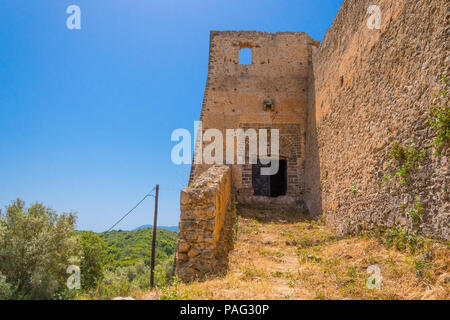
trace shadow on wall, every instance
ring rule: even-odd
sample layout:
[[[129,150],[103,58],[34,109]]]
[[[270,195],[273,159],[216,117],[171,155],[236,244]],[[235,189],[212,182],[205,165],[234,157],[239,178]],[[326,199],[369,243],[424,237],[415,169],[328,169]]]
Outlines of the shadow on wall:
[[[307,109],[306,147],[305,172],[305,203],[311,217],[313,217],[322,214],[322,199],[321,180],[319,150],[317,136],[318,138],[316,123],[316,113],[315,90],[314,66],[311,63],[309,74],[308,102]]]

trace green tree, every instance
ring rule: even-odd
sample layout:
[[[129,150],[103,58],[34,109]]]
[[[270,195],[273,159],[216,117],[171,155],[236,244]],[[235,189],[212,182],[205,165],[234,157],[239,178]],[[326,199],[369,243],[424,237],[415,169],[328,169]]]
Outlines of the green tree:
[[[107,247],[105,241],[96,234],[87,231],[83,231],[80,236],[81,246],[82,246],[81,259],[81,285],[83,290],[88,290],[96,288],[101,280],[102,281],[104,277],[104,269],[107,262]]]
[[[155,268],[155,273],[156,285],[159,287],[163,288],[170,284],[173,278],[173,274],[174,256],[171,256],[171,257],[166,260],[165,260],[158,264]]]
[[[0,300],[6,300],[10,298],[12,294],[11,284],[10,286],[10,284],[6,282],[6,277],[2,274],[0,272]]]
[[[18,199],[6,208],[6,214],[0,214],[0,272],[6,277],[6,281],[12,290],[11,299],[50,299],[60,292],[66,290],[65,285],[68,276],[65,272],[70,264],[78,264],[76,256],[79,251],[78,241],[73,231],[76,219],[73,213],[59,215],[54,211],[41,204],[37,203],[25,209],[25,203]]]

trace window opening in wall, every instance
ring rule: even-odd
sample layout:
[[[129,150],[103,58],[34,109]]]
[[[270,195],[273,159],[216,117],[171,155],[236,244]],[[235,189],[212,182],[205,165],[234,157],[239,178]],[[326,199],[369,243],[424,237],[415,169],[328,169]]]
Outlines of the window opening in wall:
[[[239,51],[239,65],[250,65],[251,63],[251,55],[252,53],[250,48],[244,48]]]

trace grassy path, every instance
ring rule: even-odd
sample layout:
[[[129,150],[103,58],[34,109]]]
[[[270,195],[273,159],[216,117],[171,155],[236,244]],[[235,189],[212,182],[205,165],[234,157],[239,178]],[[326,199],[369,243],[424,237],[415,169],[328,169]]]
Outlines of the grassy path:
[[[450,299],[450,278],[449,249],[447,245],[431,242],[415,255],[392,248],[388,248],[379,240],[367,237],[338,237],[331,229],[316,221],[300,221],[296,218],[273,213],[243,210],[239,216],[235,246],[230,256],[230,270],[225,276],[213,278],[205,281],[186,284],[181,283],[165,291],[156,291],[139,295],[141,299],[167,298],[184,299],[428,299]],[[373,264],[380,268],[382,278],[380,290],[367,288],[366,280],[369,276],[366,269]]]

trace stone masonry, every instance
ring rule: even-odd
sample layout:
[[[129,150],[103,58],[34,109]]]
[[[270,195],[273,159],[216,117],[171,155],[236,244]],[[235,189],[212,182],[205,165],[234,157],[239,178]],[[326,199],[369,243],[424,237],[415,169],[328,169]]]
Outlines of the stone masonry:
[[[181,192],[181,212],[179,226],[179,239],[176,261],[176,275],[183,280],[190,280],[204,275],[221,273],[226,269],[228,253],[232,246],[232,231],[235,214],[233,210],[231,192],[231,170],[226,166],[215,165],[196,178],[192,185]]]
[[[208,76],[200,119],[202,123],[202,133],[211,128],[220,130],[225,138],[225,129],[280,129],[280,158],[287,160],[287,192],[284,203],[299,203],[303,201],[304,180],[305,143],[308,87],[310,82],[309,73],[313,47],[320,45],[303,32],[281,32],[272,34],[263,32],[227,32],[211,31]],[[269,200],[254,195],[253,187],[249,178],[251,171],[247,154],[246,165],[231,164],[233,184],[239,203],[265,203]],[[251,49],[251,65],[239,65],[239,51],[244,48]],[[209,167],[211,165],[192,165],[191,180]],[[271,102],[271,108],[264,107],[267,101]]]
[[[448,105],[448,99],[432,96],[442,88],[441,75],[449,76],[450,66],[449,42],[450,28],[450,13],[447,0],[345,0],[321,45],[304,33],[282,32],[273,34],[261,32],[211,32],[208,76],[200,119],[203,126],[196,145],[206,146],[200,138],[206,129],[215,128],[225,134],[225,129],[280,129],[280,160],[286,161],[287,193],[282,196],[271,197],[256,195],[251,164],[220,166],[197,164],[192,166],[190,184],[181,194],[180,240],[177,256],[177,274],[185,280],[223,269],[232,243],[232,225],[234,210],[227,210],[233,189],[239,205],[297,209],[304,212],[305,206],[312,216],[323,213],[328,224],[341,233],[376,227],[383,229],[400,226],[409,230],[442,239],[450,240],[449,167],[450,150],[447,143],[437,155],[431,145],[436,134],[426,121],[431,118],[430,105],[436,104]],[[389,153],[394,143],[421,151],[424,155],[410,173],[407,184],[386,177],[395,172]],[[371,29],[366,25],[370,14],[366,11],[370,5],[378,5],[381,13],[381,29]],[[244,48],[252,49],[251,65],[239,64],[239,51]],[[420,217],[413,221],[410,214],[421,210]]]
[[[450,57],[449,43],[450,19],[448,0],[377,0],[345,0],[332,26],[327,32],[320,47],[314,55],[310,78],[313,79],[308,104],[307,154],[306,173],[306,201],[311,211],[323,212],[328,224],[345,233],[360,228],[389,228],[398,225],[410,230],[417,229],[422,233],[442,239],[450,239],[449,168],[449,151],[448,144],[438,156],[430,145],[436,135],[426,121],[431,116],[430,109],[431,104],[449,105],[447,101],[432,96],[442,88],[441,75],[449,75]],[[384,180],[385,175],[393,173],[388,154],[394,142],[426,151],[426,156],[408,178],[409,185],[400,184],[398,179]],[[378,5],[381,12],[381,29],[368,29],[367,24],[367,8],[371,5]],[[424,210],[418,226],[414,226],[410,214],[420,204]]]

